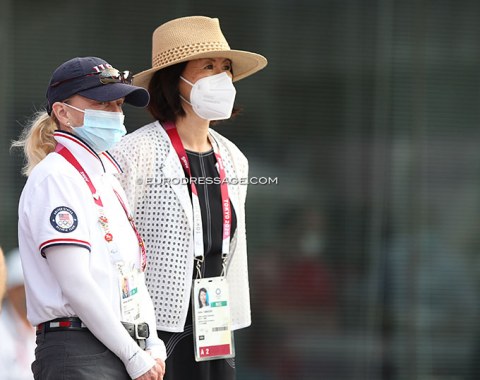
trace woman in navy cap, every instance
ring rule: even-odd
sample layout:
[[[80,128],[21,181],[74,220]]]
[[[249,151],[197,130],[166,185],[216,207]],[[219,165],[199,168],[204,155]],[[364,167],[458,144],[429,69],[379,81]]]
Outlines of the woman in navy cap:
[[[146,263],[145,247],[133,221],[124,192],[112,174],[120,171],[119,167],[108,151],[126,132],[122,107],[125,102],[142,108],[148,104],[149,96],[146,90],[131,85],[127,71],[121,73],[102,59],[94,57],[73,58],[59,66],[53,74],[48,87],[46,112],[39,112],[14,146],[23,147],[26,158],[24,172],[28,177],[19,202],[19,246],[25,277],[28,319],[37,328],[37,346],[32,370],[35,378],[44,380],[68,378],[77,379],[162,379],[165,371],[166,347],[155,334],[156,326],[153,305],[145,285],[144,274]],[[128,282],[129,293],[122,296],[122,286]]]

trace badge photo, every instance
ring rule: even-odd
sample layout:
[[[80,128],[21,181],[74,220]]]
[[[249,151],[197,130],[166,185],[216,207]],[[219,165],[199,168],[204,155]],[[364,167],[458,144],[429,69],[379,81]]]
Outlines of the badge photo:
[[[78,219],[76,213],[70,208],[65,206],[61,206],[54,209],[50,216],[50,222],[52,226],[58,231],[64,233],[68,233],[73,231],[77,228],[78,224]]]

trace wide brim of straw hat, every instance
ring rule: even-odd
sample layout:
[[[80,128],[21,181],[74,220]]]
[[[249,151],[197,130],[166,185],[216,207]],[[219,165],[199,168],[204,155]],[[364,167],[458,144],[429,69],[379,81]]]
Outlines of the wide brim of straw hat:
[[[133,82],[136,86],[147,88],[152,77],[156,71],[181,62],[204,58],[226,58],[232,60],[233,82],[238,81],[251,75],[264,68],[268,63],[266,58],[259,54],[251,52],[231,49],[221,31],[218,19],[201,16],[193,16],[173,20],[166,23],[157,28],[153,34],[152,55],[152,68],[134,75]]]

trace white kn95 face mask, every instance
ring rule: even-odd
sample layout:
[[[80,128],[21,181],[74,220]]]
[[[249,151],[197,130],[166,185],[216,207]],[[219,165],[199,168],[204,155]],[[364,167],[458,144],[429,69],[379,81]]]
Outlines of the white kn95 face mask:
[[[236,90],[234,86],[231,78],[226,72],[206,77],[200,79],[194,84],[187,80],[182,75],[180,78],[187,83],[192,86],[190,97],[190,102],[181,96],[184,101],[191,105],[195,113],[202,118],[208,120],[221,120],[230,118],[232,112],[236,94]]]

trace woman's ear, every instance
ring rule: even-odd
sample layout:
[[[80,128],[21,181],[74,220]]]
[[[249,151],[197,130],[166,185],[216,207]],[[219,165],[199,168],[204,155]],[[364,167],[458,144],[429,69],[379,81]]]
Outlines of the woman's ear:
[[[67,112],[66,107],[63,103],[59,102],[55,102],[52,107],[52,112],[55,116],[59,122],[61,127],[64,126],[70,127],[70,121],[68,115],[68,110]]]

